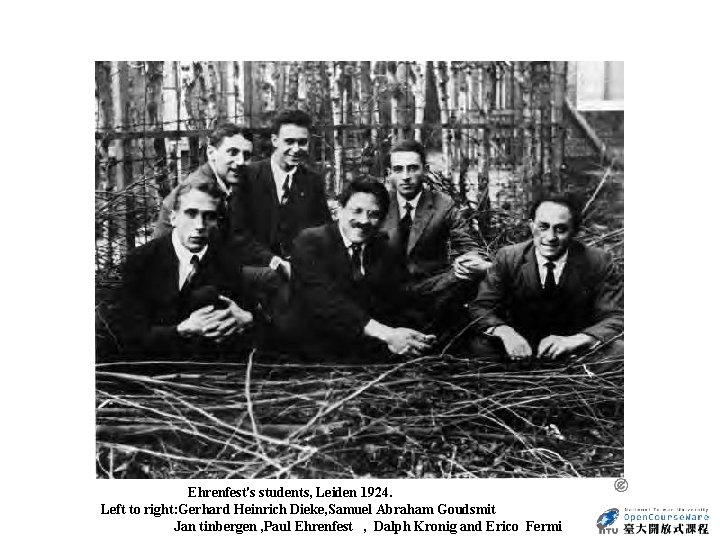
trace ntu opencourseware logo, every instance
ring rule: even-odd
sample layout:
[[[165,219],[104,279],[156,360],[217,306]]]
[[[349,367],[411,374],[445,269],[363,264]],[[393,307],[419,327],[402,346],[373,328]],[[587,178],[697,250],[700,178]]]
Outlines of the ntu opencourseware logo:
[[[598,518],[596,524],[598,528],[598,532],[601,534],[608,534],[610,533],[617,534],[617,528],[609,528],[617,519],[619,515],[619,509],[615,508],[611,508],[602,513]]]

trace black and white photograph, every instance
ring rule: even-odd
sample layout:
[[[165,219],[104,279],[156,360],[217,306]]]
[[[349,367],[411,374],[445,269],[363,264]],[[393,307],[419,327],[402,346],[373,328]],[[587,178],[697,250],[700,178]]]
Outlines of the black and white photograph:
[[[618,61],[140,61],[95,61],[95,475],[103,479],[280,479],[621,478],[625,471],[624,310],[624,62]]]

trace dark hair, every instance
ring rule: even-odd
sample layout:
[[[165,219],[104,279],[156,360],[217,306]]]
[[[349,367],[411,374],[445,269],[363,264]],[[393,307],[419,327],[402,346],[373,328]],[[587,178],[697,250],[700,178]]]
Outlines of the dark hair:
[[[199,175],[191,174],[186,178],[184,182],[178,185],[173,204],[173,209],[177,210],[180,205],[180,200],[183,195],[193,190],[198,190],[219,201],[218,210],[223,210],[224,194],[218,183],[214,180],[210,180]]]
[[[406,139],[395,144],[390,150],[388,156],[388,168],[390,165],[390,155],[397,152],[413,152],[419,155],[421,160],[422,166],[425,167],[426,161],[425,149],[421,143],[412,139]]]
[[[388,212],[390,201],[389,195],[383,183],[376,178],[368,175],[361,175],[347,183],[344,187],[338,199],[339,204],[344,207],[352,196],[357,193],[366,193],[374,195],[378,203],[382,215],[381,219],[385,219]]]
[[[220,146],[224,138],[231,137],[240,134],[246,139],[252,143],[252,133],[249,129],[241,127],[229,122],[218,125],[211,133],[208,137],[208,144],[216,148]]]
[[[542,203],[548,202],[564,206],[570,211],[574,232],[578,232],[582,222],[582,214],[579,202],[575,196],[568,194],[564,195],[546,196],[539,198],[532,203],[529,209],[528,215],[529,219],[534,220],[536,215],[537,210]]]
[[[271,129],[271,133],[278,134],[282,125],[291,124],[306,128],[310,130],[312,123],[311,117],[304,111],[297,109],[285,109],[278,112],[273,119]]]

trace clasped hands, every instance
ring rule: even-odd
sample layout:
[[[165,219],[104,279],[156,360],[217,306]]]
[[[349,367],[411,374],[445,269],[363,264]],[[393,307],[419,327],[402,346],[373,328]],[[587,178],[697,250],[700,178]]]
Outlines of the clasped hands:
[[[470,280],[477,276],[479,276],[486,272],[489,267],[493,266],[491,262],[484,259],[476,252],[467,252],[457,257],[453,262],[453,270],[455,277],[461,280]]]
[[[186,319],[178,325],[177,330],[182,337],[199,336],[219,343],[224,341],[233,335],[242,333],[253,324],[253,315],[239,307],[234,301],[224,295],[218,295],[219,300],[226,306],[221,308],[211,305],[205,306],[196,310]]]

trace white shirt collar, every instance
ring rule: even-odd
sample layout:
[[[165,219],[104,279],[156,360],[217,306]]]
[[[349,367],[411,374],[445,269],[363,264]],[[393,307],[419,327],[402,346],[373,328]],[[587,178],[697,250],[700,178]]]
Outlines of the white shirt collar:
[[[568,257],[568,249],[558,260],[551,261],[539,253],[538,249],[534,249],[541,281],[541,284],[544,286],[546,276],[546,272],[544,270],[546,263],[553,262],[555,266],[553,270],[553,274],[555,278],[556,283],[558,283],[561,276]]]
[[[175,229],[173,229],[171,237],[174,250],[179,262],[178,267],[178,289],[182,288],[192,268],[191,260],[194,255],[197,255],[199,260],[202,260],[207,251],[208,247],[207,245],[197,253],[193,253],[183,246]]]
[[[541,269],[547,262],[553,262],[556,268],[564,266],[567,260],[568,256],[568,251],[566,250],[564,254],[557,260],[551,261],[545,257],[535,248],[535,253],[538,265]]]
[[[404,198],[400,193],[396,193],[397,197],[399,216],[401,219],[405,214],[405,208],[408,203],[412,206],[411,213],[411,218],[414,219],[420,197],[422,196],[424,189],[421,189],[419,193],[412,199],[409,200]]]
[[[203,249],[196,253],[191,252],[184,246],[183,246],[177,233],[176,229],[173,229],[171,237],[174,250],[181,264],[190,264],[193,255],[197,255],[199,260],[202,260],[206,253],[208,248],[207,244]]]
[[[276,164],[275,160],[271,156],[270,160],[273,177],[275,183],[276,191],[278,195],[278,200],[282,199],[282,191],[283,185],[287,176],[289,176],[288,183],[288,188],[291,187],[294,175],[297,170],[297,166],[288,171],[283,170],[280,166]]]
[[[348,254],[352,257],[353,252],[352,250],[353,242],[348,239],[344,233],[342,228],[338,223],[338,228],[343,241],[345,247]],[[366,243],[361,243],[360,258],[361,273],[365,276],[364,257],[364,252],[366,247]]]

